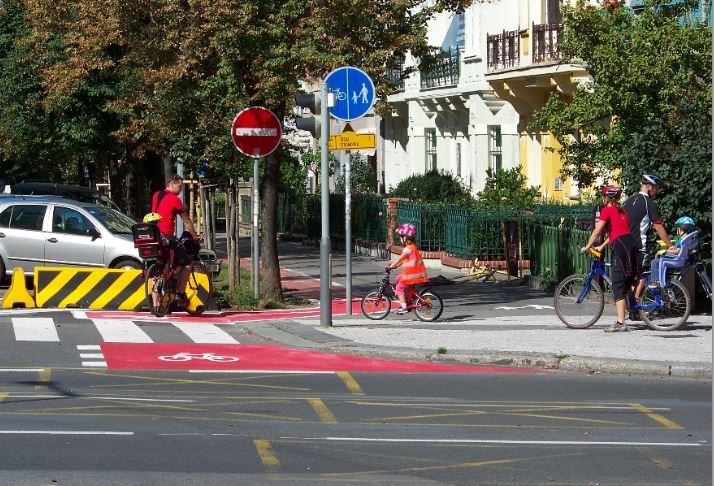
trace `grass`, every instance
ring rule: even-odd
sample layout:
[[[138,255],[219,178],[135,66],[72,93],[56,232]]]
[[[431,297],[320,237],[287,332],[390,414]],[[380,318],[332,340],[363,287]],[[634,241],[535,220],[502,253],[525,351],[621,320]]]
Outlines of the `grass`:
[[[437,353],[440,354],[447,354],[448,352],[447,348],[443,347],[440,347],[437,349]]]
[[[228,280],[229,271],[227,262],[221,262],[221,270],[218,279],[214,280],[214,301],[220,309],[251,310],[272,309],[282,309],[312,305],[312,301],[298,296],[285,296],[283,302],[279,302],[271,300],[263,302],[258,299],[255,299],[251,274],[247,269],[240,268],[240,278],[239,284],[232,293],[229,289]]]

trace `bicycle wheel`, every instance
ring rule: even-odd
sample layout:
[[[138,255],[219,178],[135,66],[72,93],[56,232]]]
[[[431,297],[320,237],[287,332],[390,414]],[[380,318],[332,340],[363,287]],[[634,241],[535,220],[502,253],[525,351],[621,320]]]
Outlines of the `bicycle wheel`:
[[[192,263],[191,270],[185,291],[189,300],[189,304],[186,308],[186,312],[191,315],[200,315],[209,307],[213,294],[213,282],[211,274],[202,262],[196,261]]]
[[[681,327],[687,320],[691,311],[691,299],[689,293],[682,283],[676,280],[670,280],[665,288],[655,287],[653,288],[647,287],[639,301],[640,306],[645,307],[640,309],[640,315],[643,320],[651,329],[661,331],[672,331]]]
[[[439,295],[431,291],[427,290],[420,293],[415,305],[414,310],[417,317],[422,321],[431,322],[439,318],[443,311],[443,301]]]
[[[366,317],[373,320],[379,320],[384,318],[391,312],[391,299],[388,295],[381,294],[377,291],[373,291],[363,297],[361,304],[361,310]]]
[[[583,329],[592,326],[602,315],[604,308],[604,295],[600,283],[585,275],[575,274],[567,277],[558,285],[555,291],[554,305],[557,315],[566,326],[577,329]]]
[[[150,266],[146,272],[144,285],[147,303],[150,311],[157,317],[161,317],[169,313],[174,297],[173,293],[169,291],[168,283],[163,272],[163,264],[155,263]],[[152,296],[152,291],[157,292],[159,299],[159,305],[155,309]]]

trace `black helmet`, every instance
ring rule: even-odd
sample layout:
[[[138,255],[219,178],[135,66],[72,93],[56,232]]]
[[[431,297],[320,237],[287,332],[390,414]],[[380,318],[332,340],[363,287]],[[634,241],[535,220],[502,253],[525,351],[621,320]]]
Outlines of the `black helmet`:
[[[643,174],[641,182],[643,184],[650,184],[659,186],[661,184],[661,180],[657,175],[653,174]]]

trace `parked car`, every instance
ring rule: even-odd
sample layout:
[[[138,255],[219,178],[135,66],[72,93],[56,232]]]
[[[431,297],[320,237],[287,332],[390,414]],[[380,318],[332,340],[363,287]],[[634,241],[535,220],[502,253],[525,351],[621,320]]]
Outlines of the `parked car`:
[[[117,210],[99,205],[51,196],[33,196],[3,195],[0,199],[0,279],[11,274],[14,268],[21,267],[26,275],[32,275],[36,266],[72,266],[116,268],[141,268],[141,261],[132,239],[131,226],[135,223],[131,218]]]
[[[98,191],[83,186],[68,184],[62,184],[42,182],[24,182],[14,184],[11,189],[11,194],[28,195],[34,195],[57,196],[78,201],[97,204],[119,210],[119,207],[110,199]]]

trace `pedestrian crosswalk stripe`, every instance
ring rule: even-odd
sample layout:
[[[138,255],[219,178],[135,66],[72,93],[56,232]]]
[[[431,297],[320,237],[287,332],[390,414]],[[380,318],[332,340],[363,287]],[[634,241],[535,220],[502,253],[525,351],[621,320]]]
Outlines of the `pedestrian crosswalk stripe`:
[[[196,343],[215,344],[238,344],[238,341],[223,330],[214,324],[182,322],[177,322],[172,324],[180,329],[184,333],[193,341]]]
[[[102,338],[106,342],[120,342],[143,343],[153,343],[152,338],[133,322],[128,320],[117,320],[95,319],[93,321]]]
[[[17,341],[30,341],[53,342],[59,342],[60,340],[52,318],[38,317],[30,318],[13,318],[11,319],[15,336]]]

